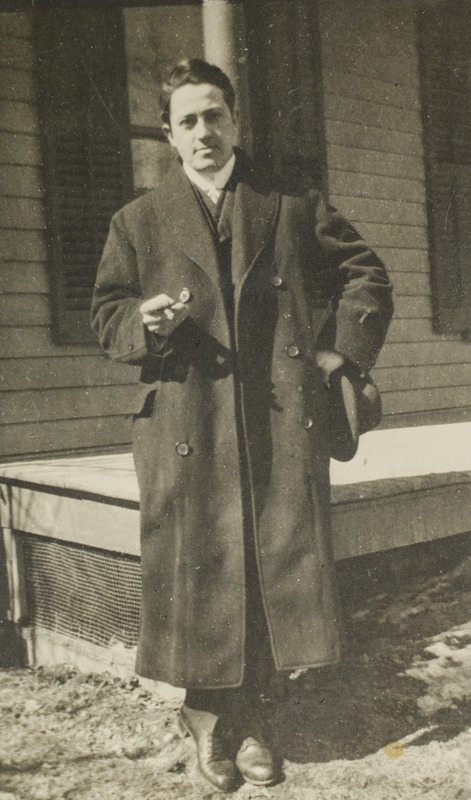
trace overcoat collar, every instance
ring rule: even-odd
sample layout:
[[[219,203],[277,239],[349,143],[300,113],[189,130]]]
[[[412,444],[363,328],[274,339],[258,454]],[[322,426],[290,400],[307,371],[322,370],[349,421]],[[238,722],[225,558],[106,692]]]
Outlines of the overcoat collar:
[[[235,196],[232,230],[232,264],[233,278],[237,291],[267,243],[276,220],[279,198],[277,193],[270,190],[268,182],[260,175],[244,153],[236,151],[237,160],[235,170],[238,179]],[[179,164],[176,160],[169,169],[162,182],[154,191],[155,211],[171,231],[175,245],[209,274],[215,282],[219,283],[216,243],[190,182]]]

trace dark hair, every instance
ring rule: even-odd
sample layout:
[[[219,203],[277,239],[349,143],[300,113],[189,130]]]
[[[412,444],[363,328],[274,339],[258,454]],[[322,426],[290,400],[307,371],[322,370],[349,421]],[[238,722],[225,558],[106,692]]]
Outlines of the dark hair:
[[[164,124],[170,124],[170,102],[172,93],[178,88],[186,84],[211,84],[221,89],[226,103],[232,114],[235,104],[235,92],[228,76],[218,67],[200,59],[189,59],[181,62],[174,67],[161,89],[160,97],[161,119]]]

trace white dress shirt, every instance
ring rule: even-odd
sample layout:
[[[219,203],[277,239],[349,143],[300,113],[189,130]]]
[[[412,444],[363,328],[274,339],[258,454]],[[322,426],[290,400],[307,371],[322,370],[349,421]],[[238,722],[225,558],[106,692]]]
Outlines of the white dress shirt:
[[[221,170],[208,176],[203,173],[196,170],[183,161],[183,168],[189,179],[194,184],[203,192],[207,194],[214,204],[216,205],[224,188],[232,174],[235,163],[235,153],[231,157]]]

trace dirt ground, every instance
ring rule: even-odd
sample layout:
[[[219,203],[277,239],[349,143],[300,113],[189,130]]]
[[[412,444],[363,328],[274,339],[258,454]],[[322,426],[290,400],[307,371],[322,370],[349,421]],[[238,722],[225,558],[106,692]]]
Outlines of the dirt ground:
[[[400,583],[404,589],[370,593],[369,599],[346,601],[347,656],[339,669],[305,673],[295,680],[287,680],[285,699],[271,710],[277,748],[284,758],[284,780],[276,786],[260,789],[244,783],[233,796],[247,800],[266,798],[277,800],[465,800],[471,799],[471,559],[467,556],[444,573]],[[167,800],[171,798],[198,800],[220,797],[197,773],[191,740],[176,736],[176,704],[153,695],[136,681],[124,682],[105,674],[82,674],[64,665],[53,669],[5,669],[0,671],[0,800]],[[355,595],[350,585],[344,585],[345,595]]]

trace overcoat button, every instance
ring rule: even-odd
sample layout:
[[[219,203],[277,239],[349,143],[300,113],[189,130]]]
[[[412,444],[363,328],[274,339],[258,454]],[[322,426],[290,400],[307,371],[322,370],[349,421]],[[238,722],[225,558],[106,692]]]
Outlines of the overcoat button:
[[[271,279],[271,283],[274,287],[279,288],[283,287],[284,283],[282,278],[278,275],[274,275]]]
[[[290,344],[286,349],[287,355],[291,358],[295,358],[299,356],[300,354],[300,350],[298,346],[294,344]]]
[[[304,386],[301,384],[300,383],[297,387],[297,391],[301,393],[304,391]]]
[[[189,302],[192,298],[192,294],[188,288],[184,288],[180,291],[179,296],[179,300],[181,303],[185,303]]]
[[[185,442],[179,442],[181,443],[177,443],[176,448],[177,453],[181,456],[188,456],[190,453],[190,449],[189,445]]]
[[[306,430],[310,429],[313,425],[313,421],[311,417],[305,417],[303,420],[303,426]]]

